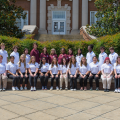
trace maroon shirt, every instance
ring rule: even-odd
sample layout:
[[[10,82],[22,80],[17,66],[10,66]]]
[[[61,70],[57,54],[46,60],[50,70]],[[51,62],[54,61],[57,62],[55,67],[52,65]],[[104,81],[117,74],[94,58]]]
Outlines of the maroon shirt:
[[[73,55],[72,53],[71,55],[67,55],[68,57],[68,63]]]
[[[44,56],[46,59],[47,64],[49,59],[49,54],[47,54],[41,53],[40,56],[40,61]]]
[[[51,64],[54,57],[56,57],[58,60],[58,58],[57,54],[53,54],[55,55],[50,55],[49,58],[49,63]]]
[[[38,62],[39,64],[39,51],[34,49],[32,49],[31,53],[30,51],[30,56],[35,56],[37,64]]]
[[[62,59],[65,58],[66,58],[67,62],[68,61],[68,57],[67,54],[60,54],[58,58],[58,64],[61,64],[62,63]]]

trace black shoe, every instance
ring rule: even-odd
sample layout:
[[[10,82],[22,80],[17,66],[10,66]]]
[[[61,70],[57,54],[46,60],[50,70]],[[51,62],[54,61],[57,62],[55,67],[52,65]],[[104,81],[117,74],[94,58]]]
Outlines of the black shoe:
[[[107,92],[109,92],[109,89],[107,89]]]
[[[104,92],[107,92],[107,89],[104,89]]]

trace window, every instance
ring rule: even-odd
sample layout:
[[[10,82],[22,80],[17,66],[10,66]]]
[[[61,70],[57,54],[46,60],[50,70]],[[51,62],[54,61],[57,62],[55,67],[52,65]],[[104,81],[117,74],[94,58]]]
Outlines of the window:
[[[18,28],[22,29],[24,25],[28,25],[28,15],[28,11],[24,11],[24,13],[27,13],[26,16],[26,18],[25,19],[19,18],[21,19],[16,19],[16,23],[17,27],[20,27]]]
[[[65,11],[53,11],[53,19],[65,19]]]

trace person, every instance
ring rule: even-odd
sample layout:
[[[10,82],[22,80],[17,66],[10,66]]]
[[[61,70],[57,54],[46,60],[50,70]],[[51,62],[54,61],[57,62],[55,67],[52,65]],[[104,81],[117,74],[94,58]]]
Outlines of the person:
[[[73,90],[76,91],[77,89],[77,76],[79,67],[74,56],[72,56],[69,63],[68,68],[69,75],[70,81],[70,90],[73,91]],[[74,87],[73,84],[73,80],[74,82]]]
[[[120,56],[118,56],[115,64],[114,65],[114,69],[115,77],[114,82],[115,80],[115,91],[113,92],[118,93],[116,92],[120,93]]]
[[[81,62],[78,64],[79,68],[79,80],[81,88],[80,90],[82,91],[83,89],[83,80],[84,82],[84,89],[86,92],[87,88],[87,80],[89,76],[90,70],[89,63],[88,65],[85,57],[82,57]]]
[[[26,63],[25,56],[23,53],[20,57],[20,59],[18,63],[18,67],[19,67],[18,71],[20,78],[20,90],[23,90],[23,85],[22,87],[23,82],[23,78],[25,78],[25,85],[24,90],[27,90],[28,78],[28,70],[27,72],[28,65]]]
[[[26,58],[25,57],[26,61],[26,64],[28,64],[30,60],[30,55],[28,54],[28,50],[29,49],[25,48],[23,54],[25,54]]]
[[[101,71],[102,73],[101,77],[103,85],[104,91],[105,92],[109,92],[110,87],[111,85],[111,81],[113,77],[112,73],[113,75],[113,67],[110,61],[110,58],[108,57],[106,57],[104,63],[101,67]],[[107,82],[107,86],[106,84]]]
[[[70,48],[69,47],[67,58],[68,56],[68,63],[73,55],[73,50]]]
[[[109,48],[110,52],[109,57],[112,65],[114,65],[115,61],[116,62],[118,55],[115,51],[114,53],[114,47],[111,47]]]
[[[78,49],[76,57],[76,60],[78,64],[81,62],[81,58],[83,57],[82,52],[82,51],[79,47]]]
[[[62,64],[60,66],[60,90],[62,90],[62,86],[64,79],[65,81],[65,90],[68,90],[68,73],[67,66],[67,62],[66,58],[63,58],[62,60]]]
[[[93,45],[89,45],[88,47],[88,51],[89,51],[86,56],[87,62],[89,65],[92,61],[93,63],[93,58],[95,55],[96,54],[92,51],[93,49]]]
[[[54,78],[56,81],[56,90],[60,90],[59,89],[58,85],[59,87],[59,81],[60,67],[58,63],[57,64],[57,59],[58,58],[54,57],[52,62],[50,66],[49,67],[50,74],[51,76],[51,86],[50,90],[53,90],[53,86]]]
[[[18,85],[19,80],[18,69],[19,69],[18,65],[14,63],[14,58],[15,60],[14,56],[10,56],[10,62],[7,64],[6,69],[8,74],[8,78],[13,79],[12,85],[12,89],[13,91],[17,90],[18,91],[19,90]]]
[[[93,61],[94,62],[90,63],[89,67],[90,65],[90,73],[89,77],[90,89],[91,91],[93,88],[93,79],[95,79],[96,85],[96,91],[100,90],[99,89],[99,84],[100,74],[101,72],[99,62],[97,61],[97,57],[95,56],[93,57]]]
[[[13,46],[13,51],[10,55],[10,56],[14,56],[14,64],[17,64],[19,61],[19,53],[17,52],[18,48],[17,46]]]
[[[47,85],[49,77],[49,65],[50,64],[46,63],[46,59],[44,56],[41,61],[39,70],[40,78],[42,86],[42,90],[45,90],[43,89],[47,90]]]
[[[1,90],[5,91],[7,86],[7,74],[6,76],[7,73],[6,68],[6,64],[2,62],[3,58],[3,57],[4,56],[0,55],[0,91],[3,91]],[[2,84],[3,82],[3,86]]]
[[[5,44],[3,43],[1,43],[1,46],[0,55],[4,56],[3,57],[2,62],[7,63],[8,63],[8,54],[6,50],[5,49]]]
[[[58,57],[56,53],[56,50],[53,48],[52,47],[49,58],[49,63],[50,65],[54,57],[56,57],[58,60]]]
[[[99,63],[99,65],[102,65],[103,64],[105,59],[107,56],[106,52],[105,54],[105,49],[102,45],[100,48],[101,53],[99,55],[99,59],[98,57]]]
[[[30,62],[28,64],[29,78],[31,89],[31,91],[36,91],[36,87],[38,75],[38,71],[39,65],[36,61],[35,56],[31,56]],[[34,85],[33,82],[33,78],[34,80]]]
[[[48,48],[44,47],[42,53],[40,55],[40,62],[42,58],[45,57],[46,58],[46,62],[49,63],[49,55],[47,51],[47,49]]]
[[[30,56],[35,56],[36,62],[39,63],[40,62],[39,59],[39,51],[37,50],[38,46],[37,43],[33,43],[33,48],[31,52],[30,51]]]
[[[58,58],[58,64],[60,65],[62,62],[63,57],[66,58],[67,62],[68,61],[68,57],[66,53],[65,55],[65,48],[61,48],[61,53]]]

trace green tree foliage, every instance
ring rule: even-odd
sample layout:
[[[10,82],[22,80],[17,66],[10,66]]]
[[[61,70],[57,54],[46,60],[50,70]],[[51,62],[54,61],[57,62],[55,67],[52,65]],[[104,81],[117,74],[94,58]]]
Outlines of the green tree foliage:
[[[91,26],[87,25],[86,27],[87,27],[86,29],[89,34],[93,35],[98,37],[106,35],[111,35],[119,32],[120,30],[120,5],[119,0],[95,0],[95,2],[94,2],[98,12],[95,14],[97,15],[95,15],[98,20],[99,21],[95,21],[97,22]]]
[[[15,5],[16,0],[0,0],[0,34],[3,35],[14,37],[21,38],[24,34],[16,25],[16,21],[17,17],[19,19],[22,17],[24,20],[26,16],[26,14],[23,14],[24,9],[22,7],[18,6]]]

